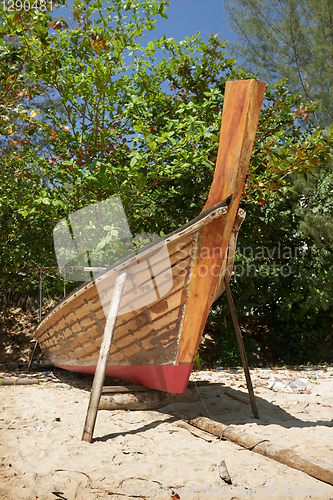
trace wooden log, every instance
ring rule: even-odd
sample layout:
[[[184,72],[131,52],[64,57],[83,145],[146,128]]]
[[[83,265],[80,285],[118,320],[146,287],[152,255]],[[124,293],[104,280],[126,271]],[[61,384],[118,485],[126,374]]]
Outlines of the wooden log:
[[[25,378],[1,378],[0,381],[0,386],[5,385],[28,385],[39,384],[39,379]]]
[[[51,370],[55,369],[54,365],[53,365],[49,362],[45,362],[47,363],[33,363],[32,368],[35,370]],[[27,362],[19,362],[18,365],[19,368],[25,368],[29,367],[29,363]],[[56,368],[56,370],[61,370],[60,368]]]
[[[115,325],[117,318],[122,295],[127,275],[125,271],[117,276],[113,294],[104,331],[103,339],[96,368],[87,414],[82,437],[82,441],[92,442],[93,433],[96,421],[97,413],[105,377],[106,369],[110,353],[113,334]]]
[[[272,459],[297,470],[299,470],[313,477],[329,484],[333,485],[333,466],[302,454],[291,449],[282,447],[258,436],[247,433],[235,428],[214,421],[206,417],[192,418],[182,413],[177,413],[177,416],[188,423],[220,438],[229,440],[247,449]]]
[[[98,409],[101,410],[140,410],[157,409],[172,404],[182,402],[188,403],[197,401],[197,393],[187,388],[184,394],[174,394],[153,390],[149,390],[143,387],[144,391],[132,392],[118,392],[112,391],[112,393],[103,393],[101,397]]]

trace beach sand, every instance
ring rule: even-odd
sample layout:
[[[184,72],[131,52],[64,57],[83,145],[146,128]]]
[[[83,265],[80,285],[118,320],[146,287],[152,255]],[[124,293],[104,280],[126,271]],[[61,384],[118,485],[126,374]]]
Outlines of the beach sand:
[[[137,498],[172,499],[219,499],[326,499],[333,498],[333,487],[306,474],[193,427],[178,418],[177,411],[209,417],[224,424],[231,425],[279,445],[333,465],[333,367],[301,367],[295,370],[258,368],[251,370],[260,420],[252,416],[251,407],[226,395],[225,388],[243,396],[247,393],[242,369],[233,369],[193,372],[190,380],[213,382],[209,385],[197,387],[198,401],[194,403],[178,403],[152,411],[99,410],[92,445],[81,440],[90,392],[92,377],[72,374],[53,368],[43,374],[33,372],[28,376],[41,379],[40,385],[0,386],[0,500],[87,500]],[[283,382],[301,378],[307,380],[307,390],[301,393],[295,389],[291,392],[275,391],[268,387],[271,377]],[[224,459],[232,481],[231,485],[226,484],[219,475],[219,465]],[[0,377],[24,376],[23,372],[0,373]]]

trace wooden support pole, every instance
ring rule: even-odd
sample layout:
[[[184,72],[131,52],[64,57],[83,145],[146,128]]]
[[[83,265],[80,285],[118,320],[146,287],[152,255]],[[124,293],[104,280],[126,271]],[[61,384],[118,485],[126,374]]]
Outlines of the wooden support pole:
[[[226,439],[235,443],[251,451],[267,457],[300,471],[329,484],[333,485],[333,466],[302,454],[292,449],[279,446],[260,436],[247,433],[230,425],[228,426],[205,417],[193,418],[182,413],[177,413],[177,416],[191,425],[214,435],[222,439]]]
[[[30,357],[28,365],[26,372],[26,374],[30,370],[34,355],[35,355],[36,348],[37,348],[38,343],[35,339],[35,344]]]
[[[250,401],[253,414],[256,419],[259,419],[253,388],[248,365],[245,349],[241,332],[236,311],[230,287],[228,280],[225,277],[225,288],[230,310],[232,317],[237,340],[238,346],[239,346],[242,363],[245,374]]]
[[[117,276],[115,284],[112,298],[104,331],[103,339],[95,372],[87,414],[82,437],[82,441],[92,442],[94,428],[95,426],[98,408],[104,382],[108,359],[110,353],[113,334],[119,309],[127,274],[124,272]]]

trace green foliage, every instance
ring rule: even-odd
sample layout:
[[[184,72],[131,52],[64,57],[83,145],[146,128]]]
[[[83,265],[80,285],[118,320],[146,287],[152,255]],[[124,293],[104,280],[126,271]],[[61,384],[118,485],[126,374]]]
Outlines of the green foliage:
[[[217,147],[219,124],[215,114],[220,118],[225,80],[232,72],[232,61],[224,58],[224,46],[213,37],[207,46],[198,37],[179,42],[163,37],[143,47],[139,43],[145,35],[145,30],[153,28],[153,15],[164,15],[165,2],[124,2],[114,1],[103,13],[99,2],[89,2],[84,8],[74,4],[71,22],[52,19],[49,14],[33,16],[27,13],[7,15],[2,32],[11,37],[16,36],[24,46],[29,63],[28,68],[32,78],[51,94],[58,96],[61,114],[58,107],[52,106],[37,123],[49,145],[44,152],[37,148],[15,159],[42,174],[50,187],[61,190],[68,212],[120,192],[125,208],[136,224],[137,214],[152,216],[150,207],[165,197],[183,196],[182,188],[201,198],[203,183],[212,172],[214,163],[210,159],[211,152]],[[93,12],[99,12],[97,21],[92,18]],[[19,23],[27,23],[23,32]]]
[[[332,140],[332,130],[326,131],[318,129],[313,129],[307,119],[307,114],[315,109],[313,104],[300,102],[300,98],[292,95],[286,85],[285,79],[267,87],[265,98],[265,103],[261,114],[247,179],[244,189],[244,198],[246,202],[259,201],[263,204],[267,198],[283,196],[293,188],[294,173],[303,178],[316,174],[329,159]]]
[[[224,58],[224,46],[213,36],[207,45],[198,37],[179,42],[163,37],[143,48],[140,43],[147,30],[153,28],[154,16],[164,14],[165,2],[114,2],[103,13],[99,2],[72,5],[72,21],[53,19],[49,12],[4,12],[1,29],[3,49],[7,56],[9,80],[17,83],[10,90],[15,98],[9,98],[7,78],[2,81],[1,96],[4,125],[2,129],[1,208],[0,217],[10,223],[2,236],[5,242],[1,254],[2,286],[17,286],[23,273],[29,275],[31,286],[37,285],[31,269],[55,265],[55,259],[52,243],[52,228],[59,219],[84,206],[120,193],[133,233],[169,231],[197,213],[203,205],[213,171],[212,151],[216,152],[225,80],[232,72],[233,61]],[[24,64],[17,65],[10,57],[12,38]],[[191,198],[190,207],[183,204],[184,196]],[[46,97],[50,104],[47,110],[44,104]],[[91,15],[98,11],[98,18]]]
[[[332,282],[333,278],[333,246],[328,244],[318,246],[314,240],[300,231],[303,194],[291,194],[280,200],[271,198],[262,206],[253,203],[249,209],[239,237],[234,273],[231,283],[236,305],[245,339],[245,346],[252,362],[283,362],[287,364],[332,361],[333,309]],[[215,314],[212,319],[217,326],[222,349],[220,362],[224,364],[230,362],[230,353],[237,351],[226,299],[223,295],[216,306]],[[229,328],[224,327],[224,317]]]
[[[199,370],[202,368],[201,363],[201,359],[199,353],[199,351],[196,355],[195,359],[194,364],[198,371]]]
[[[53,244],[52,229],[62,212],[57,199],[43,186],[39,176],[33,175],[29,178],[18,178],[8,166],[5,171],[1,168],[0,203],[1,244],[0,251],[0,273],[1,283],[4,288],[10,286],[12,290],[20,289],[25,293],[35,295],[38,289],[39,269],[44,266],[49,266],[50,255],[53,255]]]
[[[299,179],[295,183],[295,189],[301,196],[302,202],[298,208],[298,212],[300,219],[300,230],[307,236],[314,240],[317,246],[322,247],[327,247],[333,244],[333,225],[332,221],[333,209],[333,169],[331,161],[322,169],[318,175]]]
[[[332,63],[332,26],[333,6],[330,0],[308,0],[301,2],[294,0],[227,0],[226,7],[232,27],[238,35],[238,40],[233,46],[233,50],[242,57],[245,66],[268,81],[274,81],[283,77],[287,78],[289,86],[294,94],[302,94],[309,101],[318,100],[320,111],[318,115],[312,114],[315,124],[319,122],[324,126],[330,125],[333,119],[332,92],[333,80]]]

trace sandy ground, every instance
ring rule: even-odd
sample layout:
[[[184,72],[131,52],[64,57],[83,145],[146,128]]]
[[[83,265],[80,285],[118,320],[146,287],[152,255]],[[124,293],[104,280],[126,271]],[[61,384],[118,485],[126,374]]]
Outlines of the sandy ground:
[[[333,499],[333,487],[308,475],[190,426],[177,418],[176,411],[190,411],[198,416],[203,415],[225,424],[230,424],[282,446],[288,447],[326,463],[333,464],[333,367],[302,367],[297,370],[275,369],[251,369],[260,419],[254,419],[250,406],[227,396],[224,391],[227,387],[242,396],[246,391],[242,369],[194,372],[190,379],[214,382],[212,386],[198,386],[199,400],[195,403],[177,403],[156,411],[99,411],[92,444],[81,441],[92,379],[57,370],[29,375],[43,380],[39,385],[0,386],[0,500],[84,500],[138,498],[168,499],[172,498],[191,499],[221,498],[228,499]],[[295,389],[291,392],[275,391],[268,387],[271,376],[283,382],[301,378],[307,380],[307,390],[301,393]],[[220,478],[218,467],[224,459],[232,480],[231,486]],[[16,376],[21,372],[0,373],[0,377]]]

